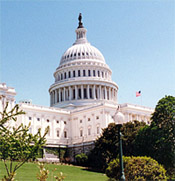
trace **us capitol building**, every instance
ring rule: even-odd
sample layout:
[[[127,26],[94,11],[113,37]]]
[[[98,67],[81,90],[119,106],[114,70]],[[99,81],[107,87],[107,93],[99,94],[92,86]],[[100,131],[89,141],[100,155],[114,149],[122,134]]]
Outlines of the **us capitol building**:
[[[78,152],[82,152],[82,145],[88,149],[100,135],[102,131],[102,128],[106,128],[108,124],[114,122],[114,116],[118,107],[120,107],[120,111],[124,116],[125,122],[136,120],[143,121],[149,124],[151,114],[154,110],[151,108],[125,103],[120,105],[117,98],[118,90],[118,85],[112,81],[112,71],[106,63],[102,53],[96,48],[89,43],[86,37],[87,30],[83,27],[81,13],[79,19],[79,24],[76,30],[76,42],[69,48],[65,52],[62,56],[59,64],[54,73],[54,83],[49,87],[50,101],[50,107],[47,107],[34,105],[29,101],[24,101],[19,103],[21,109],[27,113],[18,117],[18,121],[14,124],[18,125],[19,123],[27,124],[31,121],[31,127],[29,131],[34,134],[35,134],[40,127],[43,133],[45,129],[48,125],[51,128],[47,135],[47,147],[67,147],[71,149],[73,148]],[[0,111],[2,111],[5,105],[7,100],[12,108],[15,104],[15,97],[16,93],[14,88],[7,87],[5,83],[0,83]]]

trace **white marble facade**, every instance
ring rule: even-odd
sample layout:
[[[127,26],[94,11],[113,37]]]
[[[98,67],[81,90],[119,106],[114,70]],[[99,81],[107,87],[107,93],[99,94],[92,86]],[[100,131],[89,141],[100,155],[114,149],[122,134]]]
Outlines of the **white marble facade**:
[[[21,124],[19,123],[27,124],[31,121],[31,127],[29,131],[34,134],[40,127],[43,133],[45,129],[49,125],[50,130],[47,136],[47,147],[57,147],[61,145],[71,147],[75,145],[85,143],[85,144],[92,143],[101,134],[102,128],[107,127],[109,123],[114,122],[113,116],[116,112],[118,106],[120,106],[120,111],[125,115],[125,122],[136,120],[143,121],[149,124],[151,115],[154,110],[151,108],[126,103],[124,104],[119,104],[117,100],[118,88],[117,84],[112,81],[112,71],[106,63],[104,58],[100,51],[88,42],[86,36],[86,30],[80,21],[79,26],[76,30],[76,42],[67,50],[65,52],[61,58],[60,63],[54,74],[55,82],[49,87],[50,99],[50,107],[38,106],[34,105],[29,101],[24,101],[19,103],[21,109],[27,113],[20,116],[16,124]],[[10,105],[9,109],[15,105],[15,97],[16,93],[14,89],[6,86],[4,83],[0,85],[0,111],[2,111],[7,100]]]

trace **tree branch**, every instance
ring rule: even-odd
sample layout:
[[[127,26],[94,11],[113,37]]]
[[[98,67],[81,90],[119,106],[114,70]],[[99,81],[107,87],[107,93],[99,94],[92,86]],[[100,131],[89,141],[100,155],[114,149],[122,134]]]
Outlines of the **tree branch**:
[[[6,165],[5,159],[3,159],[5,166],[8,176],[10,176],[10,175],[7,164]]]

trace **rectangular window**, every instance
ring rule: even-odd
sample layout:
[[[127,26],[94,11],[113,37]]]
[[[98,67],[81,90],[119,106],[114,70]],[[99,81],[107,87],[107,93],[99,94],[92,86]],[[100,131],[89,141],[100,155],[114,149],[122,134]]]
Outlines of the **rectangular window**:
[[[95,70],[93,70],[93,76],[97,76],[95,74]]]
[[[84,92],[84,99],[87,99],[87,91],[85,87]]]
[[[73,99],[75,99],[75,89],[73,89]]]
[[[86,73],[84,69],[83,72],[83,76],[86,76]]]
[[[102,72],[102,77],[104,77],[104,72]]]
[[[88,118],[88,121],[90,121],[90,118]]]
[[[57,137],[59,137],[59,130],[57,130]]]
[[[90,87],[89,91],[89,95],[91,99],[92,97],[92,89]]]
[[[91,72],[92,71],[88,70],[88,76],[91,76]]]
[[[75,77],[75,71],[73,71],[73,77]]]
[[[29,120],[32,120],[32,117],[29,117]]]
[[[83,135],[83,130],[80,130],[80,137],[84,136]]]
[[[40,118],[37,118],[37,121],[40,121]]]
[[[100,132],[100,130],[98,126],[97,128],[97,134],[101,133]]]
[[[99,119],[99,116],[96,116],[96,119]]]
[[[88,135],[91,135],[91,130],[92,129],[88,128]]]
[[[64,131],[64,138],[67,138],[67,133],[68,132]]]
[[[80,70],[78,70],[78,77],[80,77]]]
[[[69,70],[69,78],[71,78],[71,72]]]
[[[100,71],[98,71],[98,77],[100,77]]]
[[[78,99],[81,99],[81,89],[78,89]]]
[[[64,76],[65,80],[67,78],[66,73],[65,71]]]

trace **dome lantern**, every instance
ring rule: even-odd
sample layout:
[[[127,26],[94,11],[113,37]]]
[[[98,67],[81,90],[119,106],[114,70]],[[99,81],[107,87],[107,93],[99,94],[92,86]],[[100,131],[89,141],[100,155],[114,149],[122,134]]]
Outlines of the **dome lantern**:
[[[79,15],[78,21],[79,19],[79,25],[75,32],[76,32],[76,41],[73,45],[77,44],[81,44],[86,43],[88,42],[86,38],[86,33],[87,31],[84,27],[82,21],[81,23],[82,17],[81,12]]]

